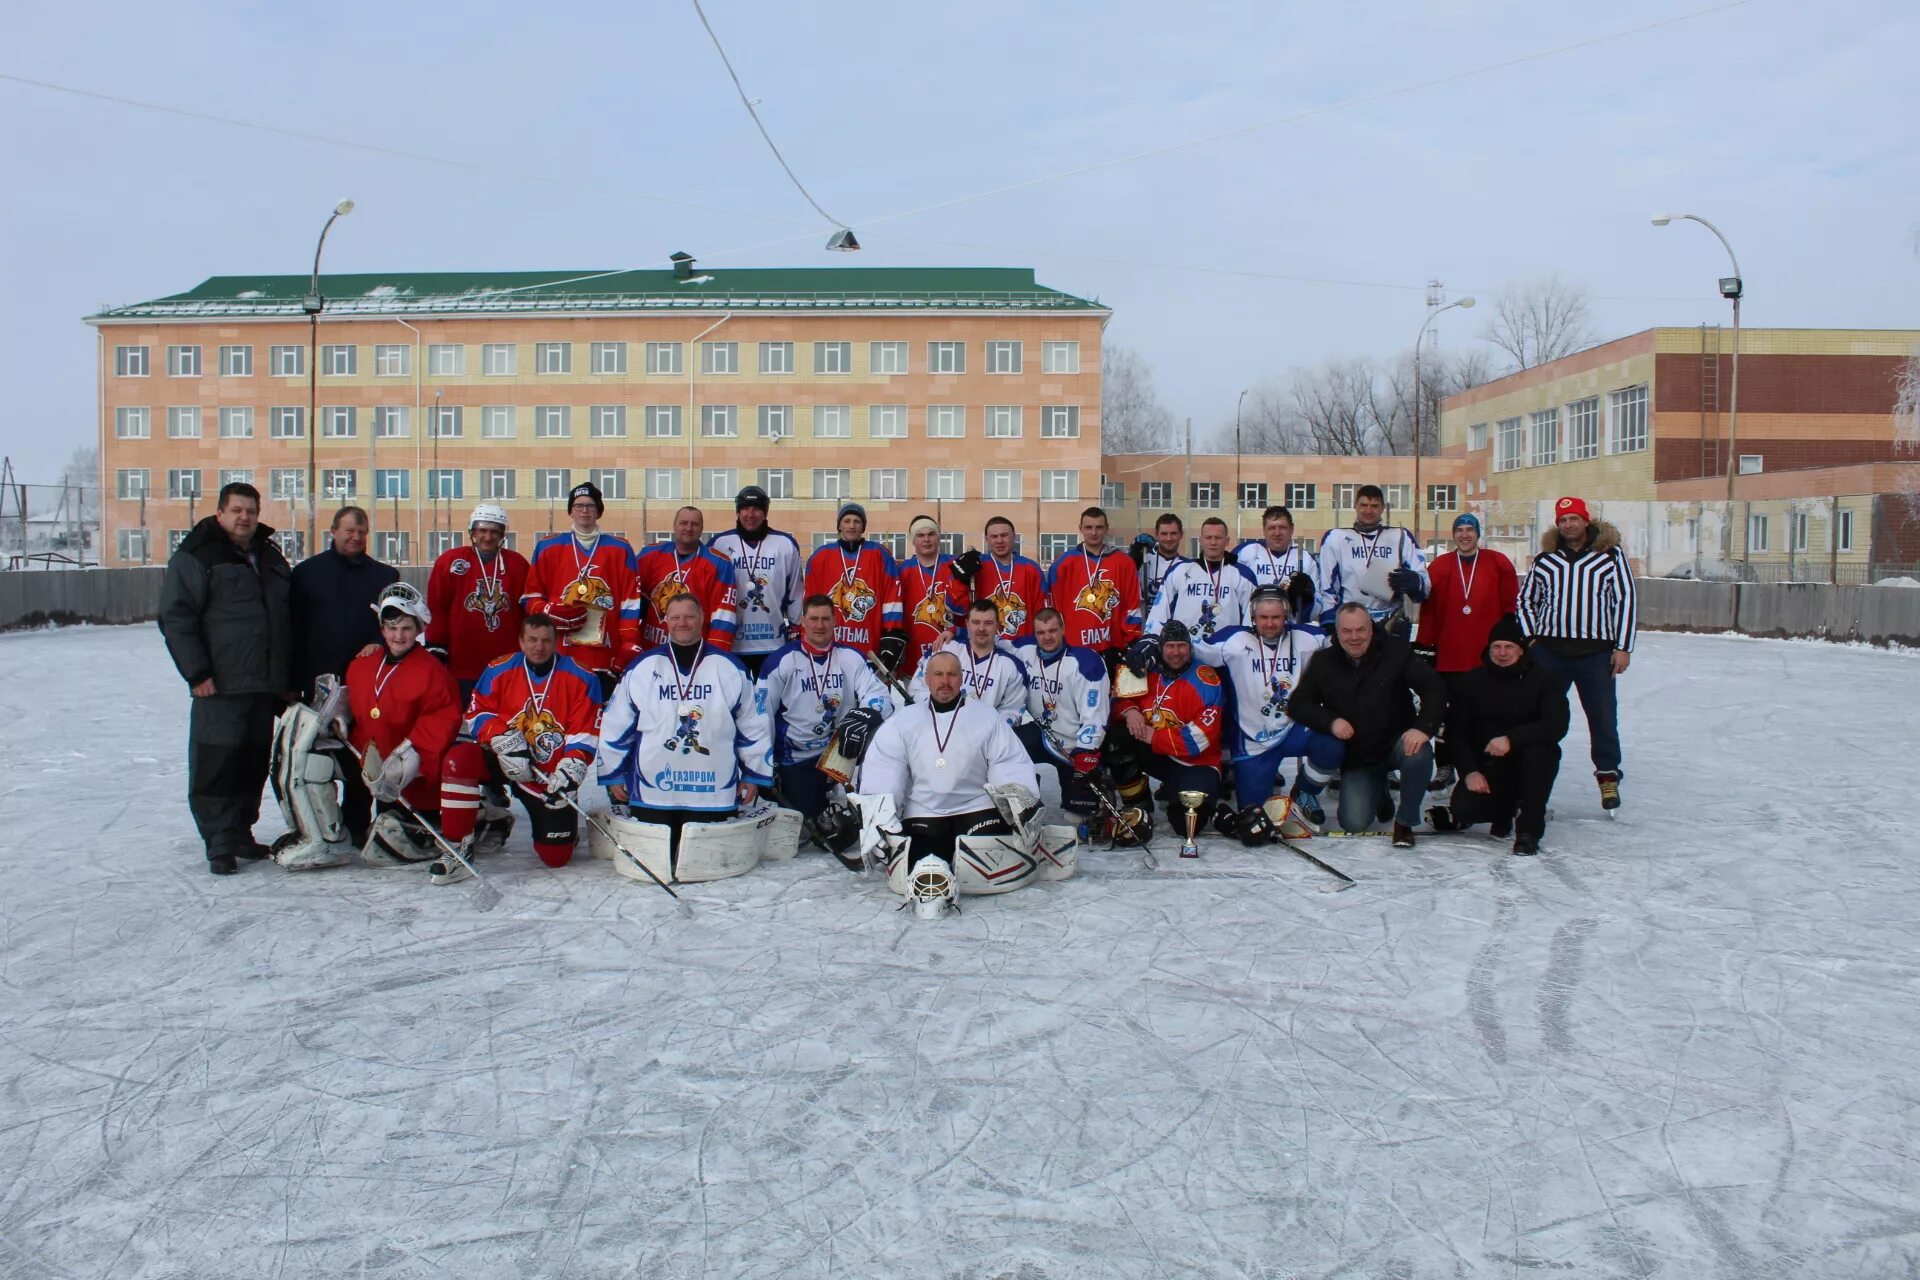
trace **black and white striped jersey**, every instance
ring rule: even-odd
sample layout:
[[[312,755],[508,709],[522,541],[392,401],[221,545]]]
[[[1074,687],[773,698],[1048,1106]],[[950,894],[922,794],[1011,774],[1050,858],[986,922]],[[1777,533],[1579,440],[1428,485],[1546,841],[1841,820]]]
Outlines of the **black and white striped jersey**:
[[[1538,555],[1522,583],[1519,595],[1519,618],[1528,636],[1610,642],[1615,649],[1631,652],[1635,641],[1638,595],[1625,554],[1616,544],[1603,551],[1590,547],[1576,556],[1559,546]]]

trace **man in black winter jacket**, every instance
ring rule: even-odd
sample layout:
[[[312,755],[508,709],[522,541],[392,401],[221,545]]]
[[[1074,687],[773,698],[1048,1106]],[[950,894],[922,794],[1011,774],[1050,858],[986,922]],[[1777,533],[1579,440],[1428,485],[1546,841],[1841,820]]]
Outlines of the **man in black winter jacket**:
[[[1560,742],[1569,728],[1569,705],[1562,680],[1532,662],[1519,619],[1510,613],[1494,625],[1483,665],[1459,677],[1448,713],[1448,741],[1453,744],[1461,778],[1446,807],[1436,807],[1430,814],[1437,829],[1463,828],[1487,821],[1495,837],[1514,831],[1513,854],[1536,855],[1545,827],[1546,809],[1561,760]]]
[[[343,678],[348,664],[363,651],[382,644],[377,615],[373,608],[383,590],[399,579],[398,570],[367,555],[369,524],[367,513],[357,506],[344,506],[335,514],[330,531],[331,547],[301,562],[292,571],[292,609],[294,644],[294,687],[304,696],[311,696],[316,675],[330,674]]]
[[[171,658],[191,692],[188,780],[189,803],[213,874],[233,874],[238,857],[262,858],[268,851],[252,837],[267,773],[273,719],[293,689],[291,676],[290,567],[272,539],[272,529],[258,523],[260,499],[252,485],[231,484],[222,489],[216,513],[199,521],[169,560],[157,618]]]
[[[1413,825],[1419,820],[1433,769],[1432,741],[1442,722],[1447,697],[1441,679],[1405,640],[1376,626],[1365,606],[1351,602],[1340,607],[1335,618],[1336,643],[1316,651],[1287,703],[1289,717],[1312,730],[1330,734],[1346,744],[1338,811],[1341,828],[1353,832],[1368,828],[1386,791],[1387,775],[1398,769],[1401,795],[1394,813],[1393,846],[1414,848]]]

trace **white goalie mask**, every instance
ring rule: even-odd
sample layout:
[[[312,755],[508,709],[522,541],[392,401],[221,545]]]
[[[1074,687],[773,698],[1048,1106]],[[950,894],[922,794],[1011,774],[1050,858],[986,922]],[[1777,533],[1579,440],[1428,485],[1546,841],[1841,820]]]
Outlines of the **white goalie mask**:
[[[911,870],[908,887],[909,899],[913,903],[916,919],[936,919],[945,915],[949,909],[957,910],[954,878],[946,863],[940,858],[929,856],[920,859]]]

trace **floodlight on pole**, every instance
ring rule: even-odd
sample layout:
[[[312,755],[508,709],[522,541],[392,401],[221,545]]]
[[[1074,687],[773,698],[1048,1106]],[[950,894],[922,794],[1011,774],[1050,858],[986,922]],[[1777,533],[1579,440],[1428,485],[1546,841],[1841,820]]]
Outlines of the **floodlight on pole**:
[[[308,291],[302,300],[302,309],[309,320],[309,349],[308,353],[309,401],[306,427],[309,444],[306,483],[308,521],[305,554],[311,554],[317,542],[316,486],[317,470],[317,439],[319,428],[317,417],[317,322],[325,301],[320,291],[319,278],[321,257],[327,235],[336,219],[353,211],[355,204],[350,197],[336,203],[318,238]]]
[[[1429,329],[1437,318],[1446,311],[1454,309],[1472,309],[1475,305],[1475,298],[1468,296],[1430,310],[1419,331],[1413,351],[1413,383],[1414,417],[1413,434],[1414,466],[1412,504],[1414,511],[1414,538],[1416,547],[1420,544],[1423,506],[1420,487],[1423,446],[1420,411],[1424,396],[1424,388],[1420,374],[1420,353]]]
[[[1732,556],[1736,485],[1738,469],[1737,437],[1738,380],[1740,352],[1740,315],[1744,284],[1736,254],[1726,236],[1708,219],[1689,213],[1661,213],[1651,219],[1654,226],[1666,226],[1677,220],[1693,221],[1705,227],[1716,236],[1728,253],[1733,271],[1732,276],[1719,278],[1717,284],[1721,296],[1729,300],[1732,308],[1732,347],[1726,466],[1727,486],[1727,509],[1723,523],[1723,558],[1730,563]]]

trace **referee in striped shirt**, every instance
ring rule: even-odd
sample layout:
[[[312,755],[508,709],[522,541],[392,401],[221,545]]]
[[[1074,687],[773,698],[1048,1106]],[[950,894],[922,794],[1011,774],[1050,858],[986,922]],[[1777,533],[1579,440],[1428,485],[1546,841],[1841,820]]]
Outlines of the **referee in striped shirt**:
[[[1628,669],[1636,630],[1637,592],[1617,528],[1606,521],[1592,519],[1583,499],[1566,495],[1555,503],[1555,529],[1543,536],[1541,548],[1519,589],[1519,614],[1535,664],[1559,679],[1563,688],[1576,687],[1589,728],[1592,759],[1604,809],[1620,807],[1621,760],[1615,679]]]

